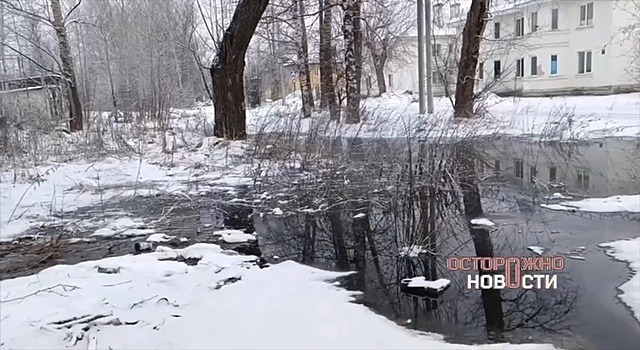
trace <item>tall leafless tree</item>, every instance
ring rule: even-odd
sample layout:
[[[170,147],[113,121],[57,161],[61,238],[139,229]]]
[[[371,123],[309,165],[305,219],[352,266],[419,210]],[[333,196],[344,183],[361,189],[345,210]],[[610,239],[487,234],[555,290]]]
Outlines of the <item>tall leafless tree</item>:
[[[313,93],[311,83],[309,59],[308,38],[307,33],[305,0],[295,0],[296,4],[298,29],[297,30],[299,38],[297,45],[298,71],[298,76],[302,98],[302,108],[304,118],[311,118],[311,110],[314,105]]]
[[[319,56],[321,87],[321,99],[320,108],[329,108],[331,120],[340,121],[340,114],[337,103],[335,80],[335,62],[333,46],[332,27],[333,16],[332,14],[333,0],[319,0],[319,27],[320,45]]]
[[[360,122],[360,113],[362,62],[362,36],[361,13],[361,4],[360,0],[343,0],[342,6],[344,10],[343,25],[345,52],[345,73],[347,101],[345,121],[348,124],[356,124]]]
[[[454,110],[454,118],[461,119],[473,118],[474,114],[475,95],[474,93],[480,45],[489,15],[490,0],[473,0],[468,13],[462,36],[462,47],[456,88]],[[493,246],[488,228],[472,224],[473,220],[483,216],[481,197],[475,163],[477,154],[472,140],[463,140],[456,144],[455,153],[458,183],[463,197],[464,211],[477,256],[482,257],[494,257]],[[487,329],[491,332],[502,332],[504,328],[504,322],[501,295],[499,290],[482,290],[483,303]]]
[[[67,35],[67,31],[65,23],[65,19],[69,14],[63,17],[60,0],[50,0],[50,4],[53,17],[52,24],[54,28],[58,42],[60,59],[62,67],[62,72],[64,77],[67,81],[69,98],[70,112],[69,127],[71,131],[81,131],[83,128],[83,117],[82,106],[75,71],[73,59]]]
[[[217,55],[210,69],[213,87],[212,92],[214,98],[215,120],[215,136],[234,140],[245,139],[247,135],[246,130],[246,113],[243,76],[244,77],[245,58],[246,52],[257,25],[270,0],[240,0],[237,6],[232,19],[219,44]]]

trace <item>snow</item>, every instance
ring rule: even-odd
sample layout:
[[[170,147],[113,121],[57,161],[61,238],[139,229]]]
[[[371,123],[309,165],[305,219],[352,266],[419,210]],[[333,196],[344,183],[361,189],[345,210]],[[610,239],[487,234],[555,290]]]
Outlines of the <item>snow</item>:
[[[543,247],[535,246],[528,246],[527,249],[537,255],[543,255],[545,249]]]
[[[636,213],[640,213],[640,194],[634,195],[624,195],[612,196],[604,198],[589,198],[577,201],[567,201],[556,204],[541,204],[542,207],[553,210],[566,211],[580,211],[602,213],[625,212]]]
[[[366,217],[366,214],[362,213],[360,213],[353,216],[354,219],[358,219],[361,218]]]
[[[177,237],[164,234],[152,234],[145,240],[148,242],[157,242],[157,243],[170,241],[176,239],[176,238]]]
[[[155,230],[145,228],[145,223],[140,219],[135,220],[127,217],[124,217],[111,222],[106,226],[95,231],[91,236],[108,237],[116,236],[121,237],[127,237],[142,236],[152,234]]]
[[[586,258],[582,256],[574,255],[569,255],[568,258],[576,260],[585,260]]]
[[[0,343],[5,348],[54,349],[123,348],[202,349],[345,349],[349,348],[404,349],[555,349],[551,345],[513,344],[463,345],[446,343],[440,335],[421,333],[403,328],[363,306],[353,302],[355,293],[325,282],[346,274],[321,270],[288,261],[262,269],[249,262],[253,257],[227,254],[216,245],[197,244],[181,250],[161,247],[154,253],[116,257],[70,265],[58,265],[31,276],[1,281]],[[180,262],[163,260],[177,255],[202,258],[196,266],[189,266]],[[98,267],[110,268],[119,273],[98,273]]]
[[[409,247],[402,247],[399,251],[399,256],[404,257],[406,256],[411,257],[418,257],[420,253],[421,254],[428,253],[428,251],[425,247],[419,246],[413,246]]]
[[[372,137],[402,137],[411,134],[417,137],[426,137],[486,135],[500,134],[522,136],[530,135],[543,136],[547,139],[592,139],[606,137],[637,137],[640,133],[640,93],[623,94],[604,96],[564,96],[544,98],[502,98],[492,95],[487,98],[484,117],[462,122],[453,120],[451,101],[447,98],[435,98],[434,115],[421,115],[412,95],[388,93],[378,98],[365,99],[362,107],[366,121],[356,125],[329,126],[325,132],[329,135]],[[303,133],[313,130],[325,129],[324,118],[312,118],[312,120],[299,120],[298,115],[302,106],[294,99],[284,107],[278,102],[263,105],[248,111],[248,133],[253,134],[270,131],[293,131]]]
[[[450,280],[442,278],[434,281],[428,281],[424,276],[421,276],[408,279],[404,279],[403,282],[407,282],[407,287],[412,287],[429,289],[433,289],[439,292],[443,290],[451,284]]]
[[[274,208],[276,209],[272,209],[274,210],[272,211],[274,215],[282,215],[284,214],[282,210],[279,208]]]
[[[544,198],[549,199],[572,199],[572,197],[571,196],[567,196],[560,193],[553,193],[553,194],[547,197]]]
[[[242,243],[256,240],[256,236],[252,234],[248,234],[238,230],[220,230],[213,233],[215,235],[219,235],[224,242],[229,243]]]
[[[478,219],[472,219],[471,222],[472,225],[482,226],[493,227],[495,226],[495,223],[485,218],[480,218]]]
[[[619,297],[632,311],[636,319],[640,322],[640,276],[639,272],[640,268],[640,238],[610,242],[599,244],[599,247],[607,248],[605,252],[614,259],[628,263],[629,267],[632,271],[632,277],[625,283],[617,288],[620,292]]]

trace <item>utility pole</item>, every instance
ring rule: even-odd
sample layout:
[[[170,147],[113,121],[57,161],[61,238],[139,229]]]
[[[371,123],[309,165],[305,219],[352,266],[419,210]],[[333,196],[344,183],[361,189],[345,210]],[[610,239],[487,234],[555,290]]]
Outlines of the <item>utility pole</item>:
[[[418,66],[419,84],[418,88],[419,98],[419,114],[425,114],[426,110],[425,105],[425,51],[424,44],[425,46],[424,27],[424,17],[425,13],[424,8],[424,0],[418,0],[417,5],[418,19],[417,17],[418,25]]]
[[[432,80],[433,73],[432,70],[432,61],[433,57],[432,50],[432,17],[431,13],[432,11],[431,0],[426,0],[426,4],[425,8],[426,16],[424,23],[426,28],[425,32],[426,40],[426,50],[427,90],[427,95],[428,113],[433,115],[434,111],[433,91]]]

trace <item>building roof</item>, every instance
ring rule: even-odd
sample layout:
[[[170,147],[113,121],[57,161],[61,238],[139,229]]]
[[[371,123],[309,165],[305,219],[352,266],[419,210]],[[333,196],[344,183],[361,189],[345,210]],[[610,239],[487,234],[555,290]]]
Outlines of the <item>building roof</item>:
[[[46,87],[61,86],[64,80],[63,76],[57,75],[52,75],[47,75],[28,77],[12,78],[10,79],[0,80],[0,91],[10,91],[30,89]]]

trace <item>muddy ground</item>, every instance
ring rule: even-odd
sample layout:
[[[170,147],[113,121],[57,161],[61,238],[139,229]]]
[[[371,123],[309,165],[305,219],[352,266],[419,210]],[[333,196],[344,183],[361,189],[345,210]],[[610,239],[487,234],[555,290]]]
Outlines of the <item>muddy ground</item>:
[[[236,194],[223,192],[190,197],[172,195],[140,196],[111,201],[99,207],[85,207],[70,213],[65,213],[65,218],[55,223],[47,223],[26,232],[12,241],[0,243],[0,279],[8,279],[35,274],[44,269],[59,264],[74,264],[85,261],[102,259],[108,257],[130,254],[139,254],[134,247],[136,242],[144,242],[147,236],[131,237],[93,237],[89,236],[108,220],[129,216],[142,219],[148,228],[177,238],[160,244],[175,248],[181,248],[196,243],[216,243],[227,249],[235,250],[243,254],[261,255],[256,243],[228,244],[220,241],[220,236],[214,235],[215,231],[222,229],[237,229],[250,233],[254,232],[251,216],[252,211],[250,207],[232,202]],[[84,225],[88,222],[93,225]]]

